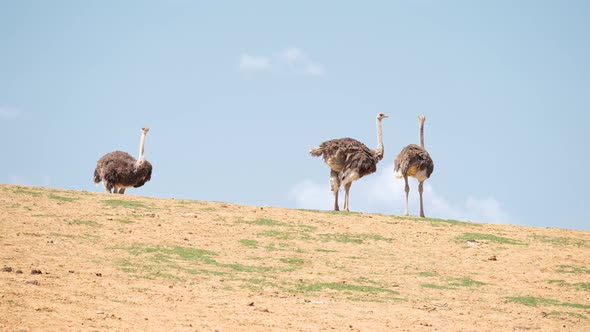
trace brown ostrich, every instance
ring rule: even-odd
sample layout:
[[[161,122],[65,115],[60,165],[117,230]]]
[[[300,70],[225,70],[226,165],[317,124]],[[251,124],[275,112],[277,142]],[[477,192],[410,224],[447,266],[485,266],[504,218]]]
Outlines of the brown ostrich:
[[[114,189],[113,193],[124,194],[126,188],[133,187],[137,188],[142,186],[151,179],[152,165],[144,158],[144,150],[145,138],[150,128],[142,128],[142,132],[140,144],[139,157],[136,161],[129,153],[118,151],[111,152],[105,155],[98,160],[94,174],[94,181],[96,185],[102,181],[106,191],[110,193]]]
[[[420,196],[420,217],[425,217],[423,206],[423,182],[430,177],[434,169],[434,164],[428,152],[424,147],[424,126],[425,118],[424,114],[419,116],[420,132],[420,146],[413,144],[404,147],[395,159],[395,176],[398,178],[404,178],[405,182],[405,191],[406,195],[404,215],[408,216],[408,197],[409,193],[408,176],[416,178],[419,182],[418,188]]]
[[[362,143],[352,138],[347,138],[335,139],[324,142],[319,146],[310,150],[310,154],[315,157],[322,156],[325,162],[331,169],[330,178],[331,189],[334,193],[335,197],[334,210],[339,212],[338,197],[339,189],[342,183],[345,189],[344,210],[349,212],[349,192],[352,182],[364,176],[375,172],[378,162],[383,159],[384,150],[382,138],[382,128],[381,121],[389,116],[380,112],[377,116],[377,123],[378,142],[376,150],[372,150]]]

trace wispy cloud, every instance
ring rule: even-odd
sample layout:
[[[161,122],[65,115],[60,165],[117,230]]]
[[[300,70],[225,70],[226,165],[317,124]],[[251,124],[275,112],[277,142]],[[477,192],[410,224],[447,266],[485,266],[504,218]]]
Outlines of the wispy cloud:
[[[21,116],[22,112],[21,111],[17,109],[12,107],[2,106],[0,104],[0,118],[5,119],[15,119]]]
[[[314,61],[304,52],[298,48],[294,47],[289,47],[285,49],[275,52],[270,55],[259,55],[241,54],[239,62],[239,70],[246,72],[257,72],[273,70],[308,76],[322,76],[325,72],[324,67],[320,64]]]
[[[378,173],[361,179],[353,183],[350,192],[350,207],[352,211],[359,211],[399,215],[403,214],[405,203],[404,181],[394,177],[393,165],[386,167],[382,167]],[[492,197],[478,198],[469,196],[462,202],[451,202],[437,193],[426,180],[424,187],[424,198],[425,212],[428,217],[465,220],[495,223],[514,223],[515,219],[504,210],[499,201]],[[334,200],[329,184],[329,180],[327,176],[325,183],[319,184],[313,181],[305,180],[292,187],[290,197],[297,208],[318,209],[330,210],[333,206]],[[413,178],[410,184],[411,188],[409,210],[411,215],[419,215],[419,195],[417,189],[417,183]],[[340,197],[340,206],[342,209],[344,194],[341,190]]]

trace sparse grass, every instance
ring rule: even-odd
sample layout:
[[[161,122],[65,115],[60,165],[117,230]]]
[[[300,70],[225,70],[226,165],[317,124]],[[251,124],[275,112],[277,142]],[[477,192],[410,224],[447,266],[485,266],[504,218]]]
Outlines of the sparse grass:
[[[393,216],[394,219],[399,220],[404,220],[424,222],[428,222],[432,225],[446,224],[456,226],[481,227],[484,226],[481,224],[470,222],[461,221],[450,219],[426,218],[417,217],[401,216]]]
[[[427,277],[431,277],[438,276],[438,274],[434,272],[420,272],[419,275],[422,276]]]
[[[316,252],[320,252],[331,253],[338,252],[337,250],[333,250],[323,249],[319,248],[321,249],[315,249]]]
[[[316,292],[325,289],[340,291],[348,291],[370,293],[386,293],[399,295],[399,292],[384,288],[364,285],[357,285],[345,283],[323,282],[317,282],[319,283],[304,284],[298,286],[297,291],[302,292]]]
[[[387,238],[380,235],[372,234],[359,234],[343,233],[338,234],[318,234],[320,241],[325,242],[333,242],[350,243],[361,244],[367,241],[379,241],[392,242],[392,238]]]
[[[280,261],[289,265],[288,267],[263,266],[258,266],[246,265],[238,263],[221,263],[214,259],[217,253],[207,250],[176,246],[167,247],[163,246],[151,246],[142,243],[124,248],[111,248],[113,249],[124,250],[133,256],[148,256],[142,258],[140,262],[151,262],[157,265],[136,264],[129,262],[133,267],[135,271],[126,271],[136,273],[139,271],[150,271],[155,269],[166,270],[171,268],[178,269],[186,272],[196,274],[201,270],[192,268],[182,268],[182,262],[186,262],[203,264],[225,269],[235,272],[252,273],[266,273],[272,271],[292,271],[300,267],[304,260],[297,258],[290,258]],[[122,266],[128,269],[130,266]]]
[[[19,189],[12,191],[16,194],[20,194],[29,195],[35,197],[39,197],[43,194],[41,192],[28,190],[22,189]]]
[[[590,282],[580,283],[567,283],[566,281],[562,280],[548,280],[549,285],[550,284],[556,284],[561,287],[567,287],[576,289],[581,290],[590,291]]]
[[[300,237],[298,233],[294,232],[283,232],[275,230],[269,230],[256,234],[259,236],[269,237],[274,238],[278,240],[294,240],[299,238]]]
[[[240,242],[243,246],[253,248],[257,248],[258,246],[258,242],[255,240],[241,239]]]
[[[148,208],[143,203],[131,201],[120,200],[110,199],[111,200],[106,200],[102,201],[107,205],[113,208],[119,207],[132,208],[132,209],[139,208]]]
[[[305,225],[290,224],[285,222],[264,218],[260,218],[252,221],[236,220],[235,223],[255,225],[273,227],[283,227],[300,228],[304,232],[314,232],[317,228],[313,226]]]
[[[584,267],[573,265],[558,265],[555,269],[557,273],[572,274],[590,274],[590,269]]]
[[[207,208],[203,208],[199,209],[199,211],[206,212],[216,211],[216,208],[212,207],[205,207]]]
[[[572,238],[566,237],[558,237],[538,235],[531,235],[530,237],[534,239],[542,242],[549,243],[556,245],[566,246],[589,247],[590,245],[588,241],[581,239]]]
[[[77,219],[75,220],[67,221],[68,225],[82,225],[94,227],[98,227],[102,226],[102,225],[94,221]]]
[[[561,302],[557,300],[532,297],[508,297],[507,299],[508,301],[528,306],[536,307],[539,306],[558,306],[574,308],[581,309],[590,309],[590,305],[578,304],[565,302]]]
[[[524,245],[526,244],[520,241],[504,237],[497,236],[492,234],[472,233],[464,233],[464,234],[453,239],[455,242],[459,242],[461,243],[471,241],[485,241],[499,244],[518,245]]]
[[[420,272],[419,275],[423,277],[435,277],[439,279],[442,285],[431,283],[427,283],[421,284],[421,287],[426,288],[443,289],[447,289],[452,290],[460,288],[470,288],[479,287],[487,284],[484,283],[467,277],[451,277],[441,276],[434,272]]]
[[[377,285],[380,285],[380,283],[367,278],[362,276],[357,278],[354,281],[361,283],[365,283]]]
[[[238,220],[234,222],[238,223],[265,226],[289,226],[289,224],[282,222],[264,218],[260,218],[252,221]]]
[[[136,221],[125,219],[115,219],[115,221],[120,222],[126,224],[130,224],[135,222]]]
[[[284,258],[280,259],[280,261],[287,264],[293,268],[294,269],[298,269],[300,268],[308,262],[304,259],[297,257],[290,257],[288,258]]]
[[[80,199],[78,198],[68,197],[60,196],[53,194],[49,194],[48,197],[49,199],[60,200],[58,201],[68,202],[72,202]]]
[[[581,319],[588,319],[588,317],[578,313],[572,312],[571,312],[552,311],[546,315],[551,316],[558,316],[567,315],[574,318]]]
[[[420,286],[424,288],[440,289],[445,290],[452,290],[457,288],[446,286],[438,285],[427,283],[425,284],[421,284]]]

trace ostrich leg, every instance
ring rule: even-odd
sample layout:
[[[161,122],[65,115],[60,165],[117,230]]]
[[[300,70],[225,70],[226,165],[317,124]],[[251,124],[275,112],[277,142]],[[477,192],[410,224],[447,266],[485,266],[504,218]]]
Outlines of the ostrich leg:
[[[339,211],[338,200],[338,194],[340,185],[340,181],[338,177],[338,173],[331,169],[330,178],[331,189],[334,193],[335,197],[334,209],[335,211]]]
[[[424,218],[425,216],[423,208],[423,181],[421,181],[420,183],[419,181],[419,186],[418,188],[420,196],[420,217]]]
[[[408,199],[410,188],[409,189],[408,179],[407,175],[404,176],[405,184],[405,195],[406,193],[405,202],[405,210],[404,215],[407,216],[409,215],[408,210]]]
[[[124,188],[120,188],[118,192],[120,194],[124,194],[126,188],[122,187]]]
[[[349,210],[349,192],[352,182],[349,182],[344,185],[345,192],[344,209],[344,210],[348,212]]]

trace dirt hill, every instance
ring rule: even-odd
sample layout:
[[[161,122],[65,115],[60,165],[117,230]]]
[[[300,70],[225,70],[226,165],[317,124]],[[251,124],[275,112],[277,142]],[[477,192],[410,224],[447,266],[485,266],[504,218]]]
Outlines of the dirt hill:
[[[247,206],[226,203],[154,198],[29,187],[0,185],[0,282],[0,331],[13,331],[393,331],[590,331],[590,232],[474,223],[435,219],[420,220],[396,216]]]

